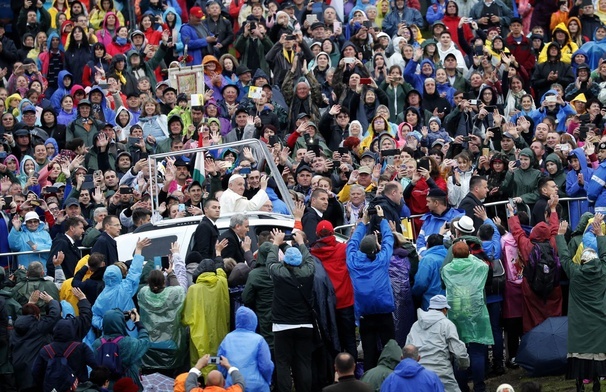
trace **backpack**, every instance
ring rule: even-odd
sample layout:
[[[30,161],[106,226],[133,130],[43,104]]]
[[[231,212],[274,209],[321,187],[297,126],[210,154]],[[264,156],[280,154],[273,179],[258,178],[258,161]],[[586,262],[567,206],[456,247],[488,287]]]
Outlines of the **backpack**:
[[[119,342],[125,337],[121,336],[115,337],[117,338],[109,339],[101,338],[101,344],[96,351],[96,359],[99,366],[105,366],[111,371],[110,380],[116,380],[125,375],[124,367],[123,367],[119,350]]]
[[[68,363],[68,358],[81,343],[76,342],[72,342],[68,347],[63,354],[56,353],[51,344],[45,345],[43,348],[47,353],[49,357],[44,378],[43,388],[43,392],[49,392],[53,391],[60,392],[64,392],[75,391],[78,385],[78,380]]]
[[[560,277],[560,264],[559,259],[555,251],[549,242],[538,242],[533,245],[529,258],[528,265],[524,270],[524,276],[533,292],[545,301],[553,290],[559,283]]]
[[[486,295],[501,295],[504,293],[506,277],[505,276],[505,271],[502,263],[499,258],[491,259],[484,251],[481,245],[470,241],[469,246],[470,254],[485,262],[490,267],[485,285]]]

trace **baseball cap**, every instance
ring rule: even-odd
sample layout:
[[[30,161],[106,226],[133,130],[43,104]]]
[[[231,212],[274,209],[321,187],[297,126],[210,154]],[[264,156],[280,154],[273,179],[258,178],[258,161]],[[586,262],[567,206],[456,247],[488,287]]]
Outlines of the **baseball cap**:
[[[358,169],[359,174],[369,174],[369,176],[372,172],[371,168],[367,166],[360,166]]]
[[[24,220],[26,222],[32,220],[40,220],[39,216],[35,211],[31,211],[27,213],[26,214]]]
[[[190,15],[192,15],[198,18],[203,18],[204,14],[201,8],[199,7],[192,7],[190,11]]]
[[[65,208],[71,207],[72,206],[79,206],[79,202],[77,199],[72,197],[73,198],[68,198],[65,203]]]
[[[320,221],[316,229],[316,233],[317,237],[321,237],[320,238],[329,236],[334,234],[334,228],[330,221],[325,220],[321,220],[323,221]]]

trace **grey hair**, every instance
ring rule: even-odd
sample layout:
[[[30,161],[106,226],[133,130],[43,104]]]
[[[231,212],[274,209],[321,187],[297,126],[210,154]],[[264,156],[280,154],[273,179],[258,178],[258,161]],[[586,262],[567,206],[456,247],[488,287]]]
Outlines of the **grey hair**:
[[[356,190],[362,190],[360,191],[365,192],[365,188],[361,185],[357,184],[352,184],[350,188],[350,192]]]
[[[108,213],[108,211],[106,207],[99,207],[94,210],[94,218],[96,218],[102,213]]]
[[[419,356],[419,352],[417,347],[411,344],[407,345],[402,348],[402,359],[410,358],[416,361],[417,361]]]
[[[230,218],[230,222],[229,227],[233,229],[234,228],[238,225],[243,225],[245,221],[248,221],[248,218],[243,214],[235,214]]]
[[[44,276],[44,269],[42,263],[35,261],[30,263],[27,269],[26,275],[30,278],[43,278]]]

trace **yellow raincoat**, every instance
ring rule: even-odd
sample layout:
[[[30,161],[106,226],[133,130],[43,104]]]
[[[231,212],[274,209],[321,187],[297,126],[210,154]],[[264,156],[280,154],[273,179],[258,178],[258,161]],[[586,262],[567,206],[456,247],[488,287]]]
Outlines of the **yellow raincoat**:
[[[196,283],[188,289],[183,312],[183,324],[190,328],[190,362],[193,367],[198,359],[206,354],[216,356],[220,344],[229,331],[230,315],[229,293],[226,275],[223,269],[217,269],[215,273],[207,272],[203,273],[197,278]],[[213,366],[207,366],[201,370],[205,378],[211,370],[216,368]]]
[[[72,293],[72,282],[73,278],[68,278],[70,279],[65,280],[61,286],[59,293],[60,297],[60,300],[65,300],[70,303],[73,307],[76,316],[79,315],[78,300]],[[76,273],[78,271],[88,263],[89,255],[86,255],[79,260],[75,269]],[[89,270],[85,275],[82,280],[83,281],[88,280],[93,273]]]
[[[567,41],[565,45],[561,48],[560,53],[561,53],[560,58],[561,61],[567,64],[571,64],[571,58],[573,53],[579,49],[576,43],[572,42],[567,26],[563,23],[559,23],[552,31],[552,37],[554,37],[556,30],[560,30],[564,32],[567,37]],[[549,46],[547,42],[540,54],[537,62],[540,63],[547,61],[547,50]]]

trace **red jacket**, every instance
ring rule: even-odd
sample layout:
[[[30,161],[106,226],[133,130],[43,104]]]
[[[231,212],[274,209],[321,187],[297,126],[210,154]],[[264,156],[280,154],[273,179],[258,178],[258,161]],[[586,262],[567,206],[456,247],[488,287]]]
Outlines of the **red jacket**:
[[[532,45],[527,37],[523,36],[521,42],[517,43],[515,39],[510,35],[505,39],[505,44],[520,66],[520,68],[523,68],[527,70],[530,75],[535,66],[536,59],[533,53],[532,49]]]
[[[312,246],[310,250],[311,254],[319,259],[322,263],[334,287],[337,302],[336,309],[342,309],[354,305],[354,295],[353,288],[346,263],[346,244],[337,242],[335,236],[331,235],[317,240]]]

